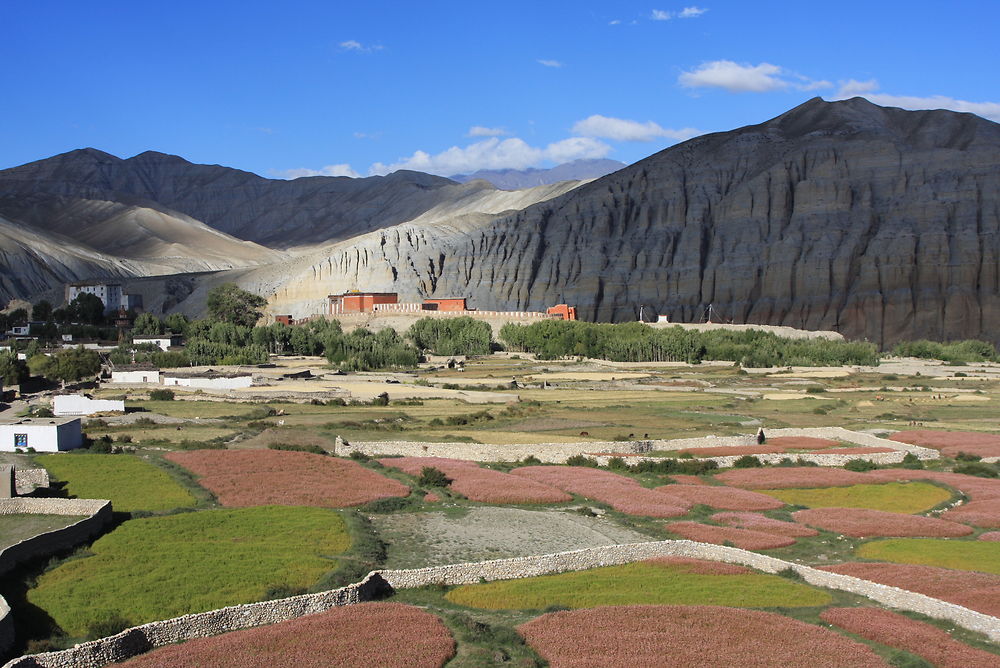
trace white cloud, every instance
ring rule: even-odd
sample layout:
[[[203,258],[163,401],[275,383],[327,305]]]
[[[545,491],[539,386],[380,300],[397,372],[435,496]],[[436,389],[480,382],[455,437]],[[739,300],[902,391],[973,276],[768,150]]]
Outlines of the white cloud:
[[[700,16],[709,10],[706,8],[702,8],[695,6],[691,6],[683,9],[678,15],[679,18],[695,18]]]
[[[365,45],[356,40],[347,40],[339,44],[342,50],[366,53],[382,50],[384,47],[381,45]]]
[[[1000,102],[975,102],[957,99],[942,95],[926,96],[916,96],[896,95],[878,92],[879,86],[877,80],[859,81],[852,79],[841,82],[836,99],[845,99],[859,95],[878,105],[914,110],[943,109],[974,114],[1000,123]]]
[[[650,18],[655,21],[664,21],[669,20],[673,17],[670,12],[656,9],[653,9]]]
[[[546,67],[559,68],[563,67],[563,63],[557,60],[545,59],[540,59],[536,61],[542,65]]]
[[[734,93],[751,92],[766,92],[794,88],[799,90],[808,91],[832,87],[830,81],[812,79],[769,63],[761,63],[757,65],[742,64],[727,60],[719,60],[703,63],[693,70],[682,72],[678,79],[679,85],[689,88],[702,88],[707,87],[722,88]]]
[[[616,19],[609,22],[609,25],[619,25],[623,22],[620,21],[622,20]]]
[[[322,176],[346,176],[354,178],[360,177],[360,174],[351,168],[350,164],[342,164],[329,165],[317,170],[306,168],[300,168],[281,171],[276,171],[272,170],[272,174],[280,178],[289,179],[289,180],[303,177]]]
[[[574,124],[572,131],[576,134],[587,137],[602,138],[618,141],[636,141],[645,142],[652,141],[658,138],[666,138],[682,141],[701,134],[699,130],[692,128],[675,129],[665,128],[652,121],[642,122],[599,115],[593,115]]]
[[[471,137],[492,137],[505,135],[508,133],[501,128],[493,128],[481,126],[471,126],[466,136]]]
[[[481,169],[525,169],[550,161],[558,164],[578,159],[603,158],[612,148],[596,139],[585,137],[574,137],[552,143],[544,147],[533,147],[519,138],[500,139],[494,137],[463,147],[454,146],[435,155],[419,150],[412,155],[390,164],[374,163],[368,172],[373,175],[385,174],[402,169],[414,170],[446,176],[474,172]]]
[[[847,98],[874,91],[880,87],[876,79],[872,79],[865,81],[861,81],[853,79],[839,81],[840,87],[837,94],[838,98]]]
[[[747,64],[739,64],[725,59],[701,64],[693,70],[684,72],[680,75],[678,81],[682,86],[690,88],[705,87],[723,88],[731,92],[763,92],[784,89],[789,84],[778,77],[782,68],[765,62],[755,66]]]

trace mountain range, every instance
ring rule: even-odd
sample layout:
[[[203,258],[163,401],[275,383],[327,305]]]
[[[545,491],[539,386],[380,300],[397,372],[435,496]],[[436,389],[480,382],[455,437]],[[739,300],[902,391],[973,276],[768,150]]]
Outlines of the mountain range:
[[[587,180],[601,177],[614,172],[626,166],[623,162],[607,159],[579,159],[548,169],[530,168],[526,169],[480,170],[468,175],[462,174],[451,176],[450,179],[460,183],[465,183],[477,179],[486,180],[498,188],[505,190],[514,190],[572,180]]]
[[[500,189],[473,174],[466,183],[407,170],[371,178],[312,177],[280,182],[226,167],[192,164],[179,157],[147,152],[126,160],[87,148],[0,172],[0,298],[33,297],[81,276],[176,276],[142,283],[155,294],[146,304],[197,313],[210,286],[230,279],[269,298],[272,312],[302,316],[321,311],[326,295],[352,289],[400,292],[401,298],[466,297],[479,309],[540,309],[558,302],[574,303],[583,319],[615,321],[635,319],[640,305],[678,321],[700,320],[709,304],[718,319],[833,330],[886,345],[901,339],[974,337],[997,341],[1000,326],[1000,125],[966,113],[885,109],[860,98],[828,103],[815,98],[765,123],[695,138],[605,174],[516,190]]]

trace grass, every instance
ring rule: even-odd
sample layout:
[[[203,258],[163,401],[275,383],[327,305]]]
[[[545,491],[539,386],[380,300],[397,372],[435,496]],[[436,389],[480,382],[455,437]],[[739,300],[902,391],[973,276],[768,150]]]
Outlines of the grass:
[[[83,519],[81,516],[18,514],[16,515],[0,515],[0,550],[37,535],[67,526]]]
[[[445,596],[449,601],[469,607],[491,609],[544,609],[551,606],[578,608],[613,605],[667,604],[676,605],[715,605],[741,607],[802,607],[828,604],[832,598],[825,592],[778,576],[761,574],[713,575],[692,573],[682,566],[641,562],[583,571],[457,587]]]
[[[919,482],[907,483],[863,484],[842,487],[836,487],[801,489],[786,489],[754,490],[783,501],[787,504],[816,508],[838,507],[845,508],[860,508],[910,514],[921,513],[931,509],[951,499],[953,494],[944,488],[929,483]]]
[[[863,544],[856,551],[857,556],[866,559],[898,563],[926,565],[961,570],[1000,574],[1000,542],[920,538],[880,540]]]
[[[131,625],[263,599],[269,589],[304,590],[337,565],[336,559],[351,543],[342,517],[333,510],[295,507],[264,507],[247,509],[203,511],[128,521],[91,545],[92,556],[70,560],[39,577],[36,587],[28,592],[27,600],[45,611],[69,636],[83,637],[89,628],[110,618],[122,618]]]
[[[132,455],[60,454],[39,456],[35,459],[56,478],[67,482],[66,491],[72,496],[79,498],[110,499],[115,511],[129,512],[138,510],[159,511],[195,506],[196,498],[163,470],[148,462]]]

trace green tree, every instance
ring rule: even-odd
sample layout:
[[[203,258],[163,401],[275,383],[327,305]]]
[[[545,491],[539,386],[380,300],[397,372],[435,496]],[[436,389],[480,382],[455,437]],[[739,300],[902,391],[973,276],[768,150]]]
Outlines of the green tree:
[[[47,322],[52,321],[53,308],[52,304],[46,300],[42,300],[33,306],[32,313],[32,319],[36,321]]]
[[[27,324],[28,320],[28,313],[26,309],[22,308],[19,308],[12,311],[8,314],[9,326],[23,326]]]
[[[163,334],[163,324],[153,313],[144,312],[137,316],[133,324],[132,334],[141,336],[158,335]]]
[[[65,383],[77,381],[83,378],[95,376],[99,373],[101,366],[100,358],[96,352],[79,347],[60,351],[50,356],[39,354],[29,358],[28,365],[32,374],[43,376],[48,379]]]
[[[173,313],[168,315],[164,319],[164,323],[167,331],[181,335],[187,335],[190,321],[186,315],[178,313]]]
[[[0,351],[0,381],[4,385],[18,385],[28,378],[29,372],[26,363],[18,358],[17,352],[13,350]]]
[[[264,298],[240,288],[235,283],[225,283],[214,288],[208,293],[207,302],[207,307],[213,319],[245,327],[253,327],[261,316],[266,302]]]
[[[104,319],[105,307],[103,301],[95,295],[88,293],[81,293],[68,305],[72,320],[88,324],[98,325],[103,323]]]

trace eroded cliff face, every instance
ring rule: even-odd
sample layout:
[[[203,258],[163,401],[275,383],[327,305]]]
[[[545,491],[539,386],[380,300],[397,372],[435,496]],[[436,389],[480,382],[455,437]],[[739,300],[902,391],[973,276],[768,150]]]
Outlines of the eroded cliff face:
[[[1000,335],[1000,126],[975,116],[944,111],[912,112],[882,108],[858,98],[830,104],[816,98],[767,123],[691,140],[547,202],[463,230],[391,228],[334,248],[304,274],[293,276],[274,292],[274,302],[304,307],[310,281],[329,286],[329,293],[352,288],[399,291],[403,296],[468,296],[479,309],[541,309],[559,301],[576,304],[582,317],[597,320],[634,320],[641,303],[678,321],[700,320],[711,303],[716,319],[826,329],[888,345],[900,339],[977,337],[996,341]]]

